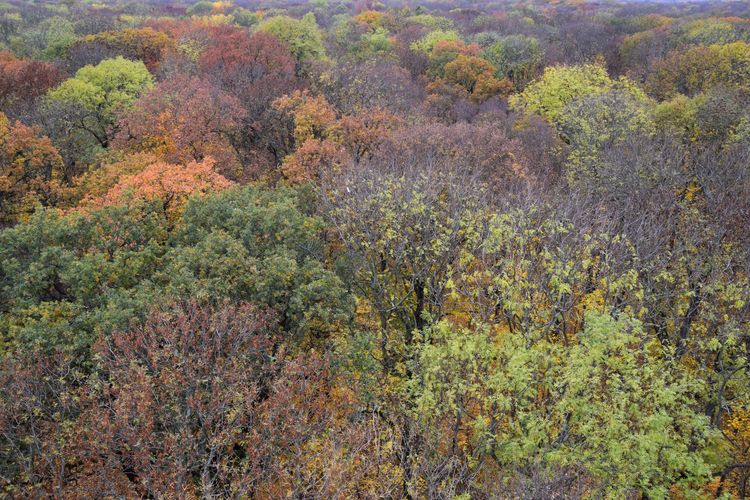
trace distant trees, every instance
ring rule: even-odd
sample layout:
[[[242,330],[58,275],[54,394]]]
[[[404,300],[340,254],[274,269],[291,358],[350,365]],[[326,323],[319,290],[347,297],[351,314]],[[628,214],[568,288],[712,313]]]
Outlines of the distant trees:
[[[19,56],[50,60],[63,57],[68,48],[76,41],[75,27],[71,21],[61,16],[45,17],[35,26],[23,31],[19,38],[12,39],[11,46]]]
[[[747,83],[750,72],[750,44],[743,42],[737,42],[725,45],[698,46],[670,53],[664,60],[657,63],[652,74],[648,78],[646,88],[654,95],[659,98],[668,98],[678,93],[691,96],[717,85],[734,86],[747,89]]]
[[[86,65],[97,65],[101,60],[121,56],[127,59],[142,61],[151,72],[156,72],[162,58],[166,56],[168,52],[175,50],[175,42],[165,33],[156,31],[149,27],[144,28],[131,28],[120,30],[103,32],[86,36],[76,41],[72,46],[67,49],[66,59],[72,72]]]

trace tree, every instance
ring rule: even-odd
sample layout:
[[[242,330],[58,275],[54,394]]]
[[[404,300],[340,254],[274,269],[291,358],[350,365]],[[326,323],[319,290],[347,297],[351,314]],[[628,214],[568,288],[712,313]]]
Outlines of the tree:
[[[414,144],[411,151],[387,151],[392,154],[376,153],[373,158],[326,180],[323,187],[328,215],[344,245],[350,259],[353,283],[368,300],[378,321],[381,353],[384,371],[393,369],[401,351],[401,341],[409,345],[415,330],[419,330],[426,325],[425,314],[438,319],[443,313],[443,301],[455,261],[464,249],[476,243],[477,227],[482,216],[480,199],[486,194],[481,185],[481,174],[461,162],[453,163],[449,151],[440,151],[432,157],[418,155],[419,145]]]
[[[267,164],[280,163],[286,152],[286,124],[280,123],[272,104],[273,100],[292,91],[297,85],[294,59],[287,49],[272,35],[261,31],[250,35],[243,31],[229,28],[218,28],[197,60],[198,64],[206,79],[238,99],[245,113],[241,120],[243,133],[235,138],[234,145],[247,157],[245,164],[257,164],[260,170]]]
[[[86,36],[78,40],[69,48],[66,56],[69,61],[74,62],[75,70],[81,67],[81,55],[85,53],[92,53],[94,48],[112,58],[116,56],[121,56],[127,59],[142,61],[151,72],[156,72],[163,57],[176,48],[175,41],[163,32],[158,32],[149,27],[144,28],[130,28],[114,31],[108,31]],[[86,61],[86,64],[98,64],[102,59],[90,61]]]
[[[483,57],[492,63],[496,70],[496,77],[501,78],[509,78],[516,88],[521,88],[534,77],[542,64],[543,52],[537,38],[520,35],[511,35],[502,38],[485,49]]]
[[[50,121],[50,134],[53,140],[66,153],[66,161],[78,163],[88,161],[96,151],[108,147],[110,139],[115,131],[111,129],[117,124],[117,114],[129,108],[142,92],[153,86],[153,77],[142,62],[135,62],[119,57],[100,62],[98,65],[81,68],[74,77],[67,80],[46,95],[44,112]],[[77,154],[82,158],[71,158]]]
[[[571,146],[566,175],[571,182],[585,178],[594,179],[599,177],[597,165],[599,155],[602,151],[613,148],[636,135],[647,137],[654,134],[656,130],[651,110],[655,106],[638,87],[624,85],[620,82],[616,82],[611,89],[604,92],[581,96],[570,103],[558,117],[558,129],[562,138]]]
[[[382,12],[374,10],[365,10],[358,13],[353,19],[356,22],[367,26],[370,30],[374,32],[379,28],[383,28],[384,18],[385,20],[385,14]]]
[[[662,60],[656,63],[654,71],[648,77],[646,87],[651,94],[658,98],[668,98],[680,93],[691,96],[717,85],[722,85],[747,89],[747,82],[750,75],[750,44],[743,42],[736,42],[725,45],[698,46],[680,51],[673,51]]]
[[[286,45],[296,61],[297,72],[300,73],[309,63],[320,60],[325,59],[326,55],[321,32],[312,13],[308,13],[300,20],[285,16],[278,16],[272,17],[260,23],[257,29],[270,34]]]
[[[167,233],[164,214],[160,206],[133,203],[129,206],[108,207],[86,214],[77,211],[64,215],[60,211],[48,209],[36,211],[26,222],[0,232],[0,295],[2,299],[2,350],[16,352],[23,348],[48,353],[59,352],[74,356],[76,363],[86,363],[90,358],[89,348],[100,333],[109,335],[114,327],[123,328],[134,318],[141,316],[146,305],[153,304],[160,297],[143,288],[143,280],[153,274],[163,252]]]
[[[410,378],[413,342],[432,320],[442,317],[448,288],[457,259],[476,244],[483,215],[481,198],[485,192],[469,171],[451,168],[437,158],[423,158],[422,163],[412,164],[408,155],[392,163],[385,158],[364,162],[323,184],[321,191],[326,207],[326,213],[343,245],[351,285],[366,302],[362,305],[367,323],[372,325],[370,340],[372,347],[369,353],[379,364],[381,378],[393,381],[388,393],[389,406],[383,410],[399,438],[401,495],[409,495],[419,473],[414,465],[420,455],[421,437],[411,418],[412,407],[404,381]]]
[[[294,60],[289,52],[274,35],[261,31],[248,36],[247,32],[226,27],[216,29],[207,46],[200,56],[198,62],[201,69],[206,75],[216,79],[223,87],[241,96],[249,92],[248,86],[277,86],[276,92],[280,92],[294,80]]]
[[[235,23],[240,26],[248,28],[258,24],[261,18],[260,12],[255,12],[242,8],[236,8],[232,14]]]
[[[213,159],[207,158],[199,163],[195,161],[182,165],[177,165],[158,162],[150,165],[137,174],[121,177],[115,186],[101,197],[90,199],[86,204],[92,207],[98,207],[121,204],[140,198],[147,201],[158,200],[162,203],[163,210],[172,217],[177,216],[189,197],[198,194],[203,194],[228,188],[233,184],[214,170],[215,163]]]
[[[511,83],[507,80],[500,80],[494,77],[494,67],[487,60],[474,56],[467,56],[459,55],[456,59],[449,63],[445,67],[445,77],[446,81],[464,88],[476,99],[486,99],[497,95],[501,95],[509,93],[511,89]]]
[[[412,81],[411,75],[404,69],[395,63],[372,61],[364,61],[348,64],[338,65],[330,70],[330,80],[321,81],[321,89],[329,102],[343,114],[357,114],[371,108],[387,110],[396,115],[406,116],[415,112],[418,108],[421,99],[422,89],[416,82]]]
[[[179,205],[195,190],[194,181],[210,190],[209,180],[222,181],[205,163],[191,167],[170,166],[162,173],[158,165],[147,172],[124,177],[104,195],[67,214],[48,209],[37,211],[28,221],[0,232],[0,328],[3,342],[0,349],[13,350],[25,345],[53,352],[75,353],[84,362],[90,359],[89,347],[98,336],[125,329],[133,318],[142,318],[149,307],[173,298],[210,297],[250,302],[276,310],[286,338],[296,346],[322,346],[333,333],[341,332],[351,316],[351,298],[341,279],[327,267],[322,223],[310,205],[310,194],[289,189],[236,188],[190,197],[181,211]],[[128,187],[147,185],[148,192],[128,192]],[[95,200],[105,206],[92,207]],[[181,179],[189,184],[175,185]]]
[[[285,157],[281,169],[284,177],[294,184],[310,182],[320,182],[322,178],[337,174],[343,170],[352,159],[341,145],[329,139],[308,138],[301,143],[292,154]]]
[[[305,182],[312,180],[320,182],[325,178],[338,173],[349,163],[358,163],[372,154],[377,147],[399,123],[398,118],[387,112],[375,109],[366,110],[357,115],[348,115],[337,118],[335,111],[326,100],[324,96],[312,96],[306,91],[297,91],[291,95],[280,98],[274,104],[278,109],[292,115],[294,122],[293,136],[297,149],[283,160],[282,170],[286,177],[294,183]]]
[[[38,58],[49,60],[62,58],[67,50],[76,40],[75,28],[71,21],[59,16],[52,16],[44,19],[31,29],[25,30],[19,40],[12,41],[14,52],[25,57]]]
[[[6,44],[11,40],[13,36],[17,34],[20,28],[23,24],[23,18],[20,13],[15,11],[10,5],[3,7],[0,13],[0,40]]]
[[[8,225],[26,217],[35,209],[37,204],[52,205],[63,198],[62,187],[65,180],[62,158],[47,137],[40,137],[38,128],[28,127],[17,121],[13,126],[6,116],[0,113],[0,226]]]
[[[413,42],[410,46],[412,50],[430,53],[435,47],[435,46],[441,42],[457,42],[459,39],[458,33],[453,30],[446,31],[440,30],[436,30],[430,32],[418,41]]]
[[[257,480],[258,459],[264,455],[257,438],[248,432],[259,420],[259,403],[263,401],[269,378],[279,369],[273,316],[247,304],[212,307],[192,301],[161,311],[153,311],[143,325],[115,333],[110,340],[102,340],[96,348],[100,356],[98,368],[106,384],[91,384],[89,397],[96,401],[79,419],[81,430],[76,455],[82,462],[76,470],[78,488],[95,496],[103,494],[136,495],[251,495]]]
[[[92,166],[85,172],[76,178],[75,184],[72,188],[74,201],[79,202],[86,198],[98,198],[103,196],[118,183],[122,177],[138,174],[147,167],[160,161],[155,155],[148,153],[142,153],[124,154],[119,151],[112,151],[112,156],[102,160],[101,164]]]
[[[707,19],[698,19],[679,27],[675,30],[678,39],[678,43],[683,46],[696,45],[711,45],[716,44],[723,45],[741,40],[741,35],[736,31],[734,26],[729,20],[713,18]]]
[[[335,369],[331,358],[313,351],[295,358],[281,341],[276,315],[251,304],[184,300],[150,308],[147,317],[96,341],[96,361],[87,374],[68,357],[33,352],[1,358],[0,378],[0,449],[4,452],[0,464],[4,489],[15,494],[80,495],[174,495],[191,498],[202,496],[279,496],[291,491],[297,495],[334,496],[342,491],[382,490],[389,487],[375,480],[388,465],[379,461],[378,440],[371,436],[376,427],[356,419],[357,400]]]
[[[434,77],[444,77],[446,65],[456,60],[458,56],[472,57],[478,55],[480,51],[479,45],[474,44],[468,45],[460,40],[440,40],[435,43],[429,55],[429,74]]]
[[[700,384],[670,362],[662,358],[651,339],[645,338],[639,323],[625,317],[615,320],[604,314],[588,314],[578,343],[564,353],[558,346],[544,342],[529,345],[519,336],[483,328],[473,331],[443,323],[425,331],[420,349],[417,380],[418,406],[427,429],[436,429],[435,436],[445,442],[442,447],[473,456],[479,463],[487,461],[486,474],[501,475],[511,467],[518,467],[516,474],[528,474],[536,468],[541,476],[564,469],[588,484],[587,490],[614,496],[641,493],[662,497],[675,487],[684,492],[699,493],[711,474],[710,465],[694,450],[708,450],[717,434],[709,429],[707,419],[688,404]]]
[[[306,91],[296,91],[290,95],[281,97],[274,102],[274,106],[280,110],[291,114],[294,119],[294,139],[296,143],[301,144],[309,138],[321,138],[325,136],[329,128],[333,126],[337,118],[336,112],[326,100],[324,96],[311,95]]]
[[[614,83],[603,67],[598,65],[588,64],[589,65],[575,66],[547,67],[541,78],[526,87],[525,91],[511,97],[510,102],[514,108],[528,112],[537,113],[554,124],[561,115],[565,107],[576,98],[581,96],[603,92],[611,88]]]
[[[54,355],[34,351],[0,356],[0,458],[0,485],[11,495],[26,496],[42,494],[50,496],[62,496],[69,492],[67,481],[70,473],[69,462],[71,451],[68,442],[81,409],[81,402],[77,388],[84,382],[85,377],[74,356]]]
[[[37,98],[45,94],[49,89],[58,85],[63,79],[62,73],[53,65],[45,62],[19,59],[7,52],[1,52],[0,57],[0,101],[5,109],[15,109],[20,105],[31,106]]]
[[[122,114],[117,125],[118,132],[112,142],[114,147],[131,152],[145,152],[155,155],[164,161],[174,163],[199,162],[210,156],[215,159],[223,174],[232,178],[241,178],[245,176],[243,169],[249,163],[248,159],[236,146],[242,143],[240,131],[246,114],[238,99],[223,92],[207,81],[199,78],[178,77],[162,82],[135,101],[130,109]]]

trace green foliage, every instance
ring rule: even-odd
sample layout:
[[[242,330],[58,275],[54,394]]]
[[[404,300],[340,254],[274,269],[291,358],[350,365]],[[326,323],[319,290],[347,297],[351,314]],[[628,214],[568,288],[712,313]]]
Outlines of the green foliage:
[[[653,135],[656,131],[655,123],[652,115],[654,104],[640,89],[622,80],[613,84],[612,88],[604,92],[581,96],[569,104],[558,118],[557,125],[562,138],[571,146],[567,176],[572,181],[585,177],[596,175],[597,158],[600,152],[611,149],[635,136],[646,137]]]
[[[418,14],[407,17],[405,20],[406,22],[420,25],[435,30],[449,31],[455,29],[455,23],[449,19],[428,14]]]
[[[201,0],[194,3],[186,10],[186,14],[193,16],[202,16],[207,15],[212,13],[213,9],[213,2],[205,0]]]
[[[249,27],[253,26],[259,22],[260,20],[259,16],[255,12],[242,8],[240,8],[235,10],[232,14],[235,23],[240,26],[245,27]]]
[[[582,177],[596,175],[596,164],[599,152],[624,141],[636,134],[647,136],[656,132],[652,114],[653,104],[641,89],[624,77],[616,81],[611,79],[604,68],[595,64],[582,66],[547,68],[542,78],[532,83],[521,93],[510,97],[511,105],[516,109],[541,115],[554,125],[563,140],[571,146],[567,176],[571,182]]]
[[[724,45],[697,46],[681,51],[674,51],[656,64],[656,68],[648,77],[645,88],[657,98],[666,99],[680,93],[692,96],[716,86],[724,86],[748,90],[748,81],[750,81],[750,44],[743,42],[735,42]]]
[[[498,78],[507,77],[518,86],[528,81],[540,66],[543,58],[543,52],[537,39],[532,37],[520,35],[513,35],[504,37],[488,46],[482,56],[495,66]]]
[[[557,122],[563,112],[565,107],[579,97],[603,92],[611,88],[614,82],[601,65],[587,64],[588,65],[574,66],[548,67],[541,78],[531,84],[521,93],[511,97],[510,104],[516,109],[531,113],[536,113],[553,123]]]
[[[295,190],[264,190],[245,188],[190,202],[185,209],[181,226],[174,236],[175,249],[166,257],[165,268],[159,277],[167,291],[181,297],[225,297],[267,305],[276,310],[290,335],[297,340],[315,341],[326,337],[347,317],[349,305],[342,282],[324,267],[320,232],[323,228],[320,220],[310,215]]]
[[[0,233],[2,260],[0,271],[4,321],[2,334],[3,342],[14,349],[41,347],[47,350],[79,350],[88,346],[98,334],[107,332],[116,327],[126,327],[130,319],[154,298],[142,286],[142,281],[153,273],[164,251],[165,234],[163,217],[154,206],[105,208],[89,217],[79,214],[64,217],[50,209],[37,212],[28,223],[21,224]]]
[[[699,19],[680,27],[677,34],[679,43],[687,45],[699,44],[702,45],[725,44],[737,41],[741,39],[733,24],[727,21],[718,19]]]
[[[104,208],[91,213],[62,216],[52,211],[39,211],[29,222],[0,233],[0,295],[3,305],[2,337],[7,349],[38,345],[47,349],[76,350],[86,347],[100,334],[126,327],[131,318],[138,317],[152,304],[171,297],[184,298],[197,297],[213,300],[223,298],[264,304],[276,311],[291,340],[315,343],[329,335],[350,314],[350,304],[342,282],[324,266],[320,239],[321,221],[311,215],[296,192],[289,190],[271,191],[245,187],[189,202],[177,230],[171,233],[161,204],[137,204]]]
[[[0,9],[0,41],[7,44],[13,36],[17,34],[23,23],[23,19],[20,13],[11,11],[13,9]]]
[[[38,57],[49,60],[61,58],[67,50],[77,39],[72,21],[61,17],[50,17],[41,21],[37,26],[22,33],[20,37],[11,40],[11,46],[17,54],[27,57]]]
[[[100,108],[105,115],[112,115],[117,108],[129,106],[143,90],[151,87],[153,83],[153,78],[142,62],[127,60],[120,57],[106,60],[95,66],[88,65],[80,69],[73,78],[63,83],[49,94],[50,100],[73,101],[86,108]]]
[[[299,20],[286,16],[277,16],[269,18],[258,25],[258,30],[267,32],[273,35],[288,47],[292,55],[296,58],[298,65],[313,61],[326,59],[326,55],[321,32],[312,13],[309,13]]]
[[[94,66],[89,65],[80,69],[73,78],[66,80],[56,88],[49,91],[45,99],[46,111],[61,129],[74,130],[73,134],[62,137],[61,141],[72,141],[79,144],[84,154],[90,155],[99,147],[106,147],[118,114],[132,105],[141,93],[153,86],[153,77],[142,61],[131,61],[120,57],[105,60]]]
[[[594,490],[612,499],[640,492],[652,497],[666,497],[675,483],[686,492],[708,480],[710,468],[700,455],[716,436],[709,428],[707,419],[691,407],[690,400],[702,387],[665,358],[657,342],[645,337],[639,322],[624,317],[616,320],[605,314],[588,314],[578,343],[566,350],[545,340],[530,344],[517,334],[495,333],[489,328],[463,329],[442,322],[425,332],[416,365],[419,374],[413,387],[419,414],[427,426],[441,426],[441,419],[456,423],[468,434],[474,457],[494,457],[502,467],[544,469],[581,464],[593,480]]]
[[[389,32],[383,28],[377,28],[374,32],[361,35],[360,43],[356,49],[358,57],[365,59],[386,55],[392,51],[392,45]]]
[[[421,39],[412,43],[410,47],[414,50],[430,53],[437,43],[443,41],[457,41],[460,39],[458,33],[453,30],[436,30],[430,32]]]

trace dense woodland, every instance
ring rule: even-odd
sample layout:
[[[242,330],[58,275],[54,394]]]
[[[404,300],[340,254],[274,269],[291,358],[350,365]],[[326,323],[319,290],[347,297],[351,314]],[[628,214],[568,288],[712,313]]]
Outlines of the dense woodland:
[[[205,1],[0,1],[0,498],[633,498],[744,498],[750,495],[750,7],[747,2],[649,3],[558,1]]]

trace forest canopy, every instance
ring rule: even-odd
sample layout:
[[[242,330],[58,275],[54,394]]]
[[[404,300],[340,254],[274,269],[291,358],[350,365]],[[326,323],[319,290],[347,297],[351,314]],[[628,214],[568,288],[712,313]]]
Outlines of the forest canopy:
[[[584,1],[162,0],[9,0],[0,2],[0,498],[676,498],[747,498],[750,491],[750,4],[741,1],[667,2]]]

